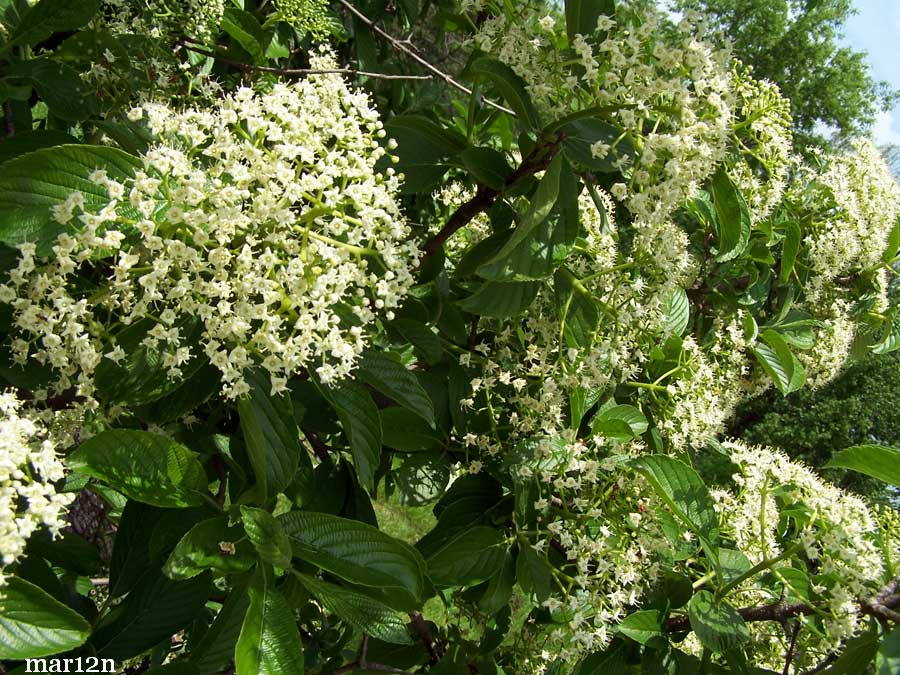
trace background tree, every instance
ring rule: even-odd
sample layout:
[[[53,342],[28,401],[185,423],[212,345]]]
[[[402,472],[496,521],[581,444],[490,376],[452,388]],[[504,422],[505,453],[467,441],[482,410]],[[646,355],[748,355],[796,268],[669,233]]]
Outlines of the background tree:
[[[824,124],[837,130],[840,135],[849,136],[868,129],[879,110],[889,109],[899,94],[887,83],[875,80],[865,53],[839,44],[847,20],[855,13],[852,0],[675,0],[674,5],[679,11],[696,10],[708,15],[713,28],[732,43],[736,57],[753,66],[755,76],[775,82],[790,101],[797,146],[820,145],[826,141],[816,125]]]
[[[900,446],[900,421],[896,414],[900,393],[900,355],[893,353],[885,355],[872,355],[850,368],[829,384],[819,389],[803,389],[784,397],[773,390],[742,405],[730,425],[730,433],[750,443],[780,447],[791,455],[814,467],[824,466],[834,453],[850,446],[875,442]],[[857,473],[838,469],[825,469],[825,475],[842,486],[870,496],[888,494],[884,485]]]

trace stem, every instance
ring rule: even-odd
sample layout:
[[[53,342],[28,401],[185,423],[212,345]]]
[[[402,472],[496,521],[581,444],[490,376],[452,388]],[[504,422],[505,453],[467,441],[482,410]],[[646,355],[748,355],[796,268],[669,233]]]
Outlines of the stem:
[[[297,68],[283,68],[255,65],[237,61],[224,57],[214,52],[200,47],[191,42],[188,38],[182,38],[178,44],[193,52],[212,58],[243,71],[248,71],[272,73],[284,76],[327,74],[334,74],[355,75],[387,80],[432,80],[432,75],[411,75],[389,74],[345,68],[319,69]]]
[[[346,0],[337,0],[341,5],[378,35],[385,40],[395,49],[405,54],[429,71],[453,87],[472,97],[473,93],[471,89],[463,85],[450,76],[437,68],[423,58],[409,46],[378,27],[375,23]],[[510,109],[485,98],[484,102],[495,109],[500,110],[515,117],[516,113]]]
[[[640,388],[657,391],[667,392],[667,387],[657,384],[653,384],[641,382],[625,382],[624,385],[635,388]]]
[[[779,562],[789,557],[803,546],[798,543],[786,549],[780,554],[774,558],[764,560],[722,587],[715,594],[717,601],[724,597],[732,590],[748,579],[760,572],[768,569]]]

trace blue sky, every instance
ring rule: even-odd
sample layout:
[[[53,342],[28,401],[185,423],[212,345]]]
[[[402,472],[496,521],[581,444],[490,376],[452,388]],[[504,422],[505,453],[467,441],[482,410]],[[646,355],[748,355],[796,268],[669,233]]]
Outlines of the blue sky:
[[[845,38],[847,43],[857,49],[867,51],[876,79],[889,81],[896,89],[900,89],[900,0],[855,0],[854,4],[859,13],[848,21]],[[876,142],[900,144],[900,104],[892,110],[881,114],[873,129]]]

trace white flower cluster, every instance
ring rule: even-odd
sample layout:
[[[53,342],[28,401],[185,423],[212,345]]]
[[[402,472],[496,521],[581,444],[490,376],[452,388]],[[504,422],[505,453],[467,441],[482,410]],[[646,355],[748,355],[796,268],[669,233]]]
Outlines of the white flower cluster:
[[[134,118],[145,116],[157,140],[144,157],[145,168],[123,184],[97,170],[90,179],[108,192],[110,202],[98,209],[86,209],[82,194],[75,192],[54,210],[56,220],[72,230],[60,236],[49,259],[37,257],[33,246],[25,245],[11,282],[0,289],[0,300],[13,305],[18,336],[12,347],[16,361],[50,363],[59,375],[58,390],[77,384],[82,397],[94,395],[92,376],[102,358],[118,361],[126,356],[116,337],[116,327],[153,322],[142,343],[163,353],[162,363],[173,380],[181,377],[184,364],[201,351],[222,374],[225,396],[235,398],[249,390],[242,373],[254,363],[270,373],[273,391],[284,391],[289,377],[314,367],[322,383],[347,377],[366,343],[366,329],[382,310],[389,318],[412,284],[419,253],[395,198],[400,181],[391,168],[380,174],[374,166],[385,153],[378,140],[386,134],[365,93],[352,91],[339,75],[317,75],[290,85],[277,83],[268,94],[242,88],[210,109],[178,111],[159,103],[135,110]],[[98,282],[87,296],[76,286],[78,273],[90,270]],[[196,317],[203,323],[199,342],[189,342],[184,326]],[[314,57],[313,68],[334,68],[332,56]]]
[[[792,519],[797,530],[791,537],[792,545],[800,547],[793,556],[804,561],[802,568],[791,568],[791,558],[773,567],[776,579],[806,593],[795,572],[799,569],[809,580],[810,602],[828,607],[820,619],[822,632],[807,630],[801,632],[802,648],[796,650],[814,663],[817,655],[823,655],[837,648],[841,641],[853,635],[860,628],[858,601],[877,592],[883,573],[883,562],[875,540],[876,522],[863,501],[822,480],[808,468],[789,459],[783,452],[763,447],[751,447],[736,441],[725,441],[724,445],[738,470],[733,479],[737,486],[736,492],[715,491],[714,495],[724,528],[753,563],[773,559],[784,551],[784,545],[779,543],[779,534],[786,526],[785,519]],[[778,600],[777,592],[767,596],[758,584],[749,581],[738,589],[737,601],[743,604],[763,604]],[[752,633],[757,640],[778,640],[777,648],[769,650],[777,655],[779,647],[782,661],[786,646],[784,632],[753,626]]]
[[[804,193],[794,197],[813,205],[815,218],[805,235],[805,242],[809,248],[809,263],[812,273],[808,294],[812,302],[835,278],[853,271],[877,266],[891,231],[900,216],[900,187],[878,150],[870,141],[861,139],[853,142],[849,151],[830,158],[821,172],[812,176],[809,184],[799,181],[798,189]]]
[[[219,29],[227,0],[103,0],[102,10],[113,33],[121,35],[145,35],[152,38],[162,37],[164,30],[170,30],[176,33],[182,33],[201,41],[209,41]]]
[[[748,347],[741,323],[742,312],[727,323],[720,322],[713,328],[717,339],[706,349],[700,347],[691,335],[683,340],[683,361],[670,386],[668,410],[659,423],[660,430],[669,440],[672,448],[701,447],[721,433],[727,420],[752,388]]]
[[[843,369],[847,361],[857,330],[857,323],[852,316],[853,308],[847,300],[835,298],[830,306],[820,312],[819,320],[820,325],[815,332],[815,348],[811,351],[801,351],[797,353],[798,358],[805,367],[807,387],[818,388],[833,380]]]
[[[668,44],[659,38],[659,15],[653,9],[619,22],[601,15],[595,35],[577,35],[571,46],[576,56],[574,63],[562,60],[565,52],[554,45],[553,24],[526,6],[521,17],[511,19],[502,14],[483,23],[472,39],[475,46],[507,63],[525,82],[534,103],[554,120],[571,111],[600,106],[613,110],[608,119],[623,130],[623,139],[633,145],[638,157],[632,167],[620,156],[620,168],[627,173],[627,183],[620,183],[612,193],[634,213],[637,227],[663,222],[683,199],[693,193],[724,157],[732,111],[732,93],[728,51],[716,49],[702,40],[703,28],[685,20],[679,26],[679,38]],[[601,159],[616,151],[612,143],[591,148],[594,156]]]
[[[781,201],[786,186],[788,174],[795,160],[792,141],[792,121],[790,113],[790,102],[782,96],[776,85],[769,82],[753,79],[751,69],[736,66],[733,71],[732,84],[736,95],[735,116],[732,126],[735,160],[729,168],[729,173],[750,208],[751,216],[754,222],[763,221]]]
[[[654,515],[666,508],[656,498],[651,488],[639,477],[620,470],[612,459],[598,460],[594,451],[581,442],[559,443],[545,437],[532,444],[541,469],[534,471],[524,466],[517,471],[520,480],[534,479],[541,489],[534,506],[540,514],[544,534],[520,534],[520,546],[528,545],[541,557],[546,558],[552,547],[564,553],[566,562],[572,566],[569,574],[554,572],[556,593],[543,603],[553,617],[555,626],[540,638],[555,657],[573,660],[584,654],[605,648],[614,635],[616,626],[642,599],[658,578],[663,557],[669,553],[671,544]]]
[[[55,535],[66,524],[63,517],[65,508],[74,498],[74,494],[57,493],[53,482],[64,478],[64,466],[55,451],[55,446],[43,424],[33,415],[22,409],[22,404],[11,391],[0,393],[0,586],[4,583],[2,568],[12,564],[23,554],[29,536],[43,525]]]

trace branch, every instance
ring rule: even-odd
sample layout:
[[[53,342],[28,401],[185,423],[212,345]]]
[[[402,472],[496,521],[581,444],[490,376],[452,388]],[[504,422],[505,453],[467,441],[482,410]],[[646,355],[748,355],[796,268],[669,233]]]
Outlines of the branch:
[[[405,41],[401,41],[383,30],[346,0],[337,0],[340,4],[397,50],[407,55],[422,66],[451,86],[471,96],[473,91],[436,67],[423,58]],[[485,97],[485,104],[515,117],[516,115],[514,111],[490,100]]]
[[[177,44],[193,52],[213,58],[223,63],[244,71],[251,71],[271,73],[286,76],[325,74],[336,74],[355,75],[387,80],[432,80],[432,75],[402,75],[381,73],[345,68],[321,69],[295,68],[282,68],[262,66],[235,61],[198,46],[187,38],[182,38]]]
[[[424,257],[428,257],[438,252],[442,246],[453,234],[466,225],[479,214],[489,209],[503,190],[497,190],[480,184],[475,195],[456,210],[442,229],[423,245]],[[558,149],[561,138],[556,138],[553,142],[538,143],[525,158],[514,172],[508,176],[505,182],[504,189],[510,187],[523,177],[535,174],[546,169],[555,155]]]
[[[746,622],[767,621],[776,621],[782,623],[791,618],[821,612],[820,608],[804,603],[789,604],[781,603],[767,605],[741,608],[736,611]],[[900,594],[895,592],[900,584],[900,579],[895,579],[882,589],[874,598],[859,601],[859,609],[862,614],[869,615],[881,620],[900,623],[900,612],[896,611],[900,604]],[[665,627],[667,632],[681,632],[691,630],[687,614],[669,618]]]

